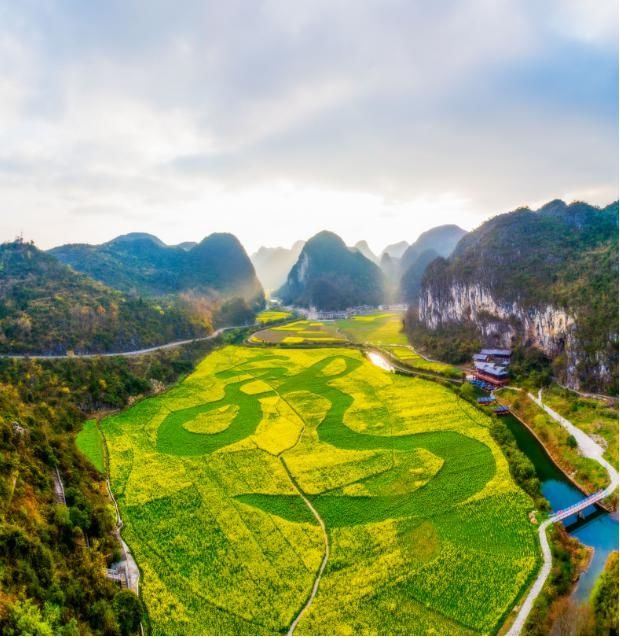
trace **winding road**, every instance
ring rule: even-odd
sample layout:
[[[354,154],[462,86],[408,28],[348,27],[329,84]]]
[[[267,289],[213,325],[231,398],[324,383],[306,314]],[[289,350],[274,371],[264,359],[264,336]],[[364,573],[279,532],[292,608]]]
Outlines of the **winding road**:
[[[607,488],[592,495],[566,509],[557,512],[539,526],[539,537],[543,554],[543,565],[537,578],[521,607],[515,620],[507,635],[520,635],[535,601],[543,587],[552,567],[552,556],[546,533],[548,527],[552,524],[574,515],[614,493],[618,486],[618,473],[610,463],[603,458],[603,448],[594,441],[588,435],[565,418],[543,403],[542,398],[542,389],[540,389],[537,397],[528,392],[528,397],[570,433],[575,439],[581,454],[585,457],[595,460],[605,468],[610,478],[610,482]]]
[[[0,354],[0,358],[17,359],[55,360],[64,359],[72,359],[76,358],[87,359],[103,357],[133,357],[147,354],[162,350],[170,349],[197,342],[206,341],[214,339],[224,332],[229,330],[250,327],[256,327],[256,324],[247,326],[232,326],[219,328],[209,335],[204,337],[175,341],[160,345],[133,351],[105,353],[70,354],[60,355],[30,354]]]

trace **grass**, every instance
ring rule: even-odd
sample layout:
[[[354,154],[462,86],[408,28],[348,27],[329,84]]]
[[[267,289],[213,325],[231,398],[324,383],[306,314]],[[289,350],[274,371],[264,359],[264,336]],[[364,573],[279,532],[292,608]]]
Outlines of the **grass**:
[[[349,319],[338,320],[334,321],[337,328],[351,341],[357,343],[369,343],[377,345],[408,345],[407,337],[402,331],[402,313],[392,312],[384,312],[370,315],[355,316]]]
[[[389,346],[384,348],[396,358],[410,367],[443,375],[454,378],[460,378],[464,375],[461,370],[453,366],[441,362],[428,360],[420,355],[410,346]]]
[[[316,598],[296,629],[299,634],[485,634],[494,632],[538,562],[535,530],[526,517],[533,503],[511,480],[505,458],[489,434],[490,419],[443,386],[428,381],[387,374],[350,349],[263,349],[229,346],[206,357],[193,374],[167,392],[141,402],[123,413],[106,418],[102,424],[110,453],[111,480],[125,523],[123,533],[143,571],[141,590],[155,634],[276,634],[285,632],[307,598],[323,556],[321,529],[300,496],[302,489],[326,523],[332,550]]]
[[[76,437],[76,446],[91,462],[101,473],[105,473],[104,457],[103,452],[103,446],[100,432],[94,419],[85,422],[83,427]]]
[[[554,384],[543,391],[543,402],[591,436],[605,448],[605,456],[614,466],[618,467],[618,401],[607,401],[582,397],[571,391]]]
[[[300,320],[256,332],[250,338],[248,342],[258,344],[269,344],[302,345],[314,344],[321,345],[326,344],[333,345],[346,342],[346,337],[332,324],[315,321],[305,320]]]
[[[516,415],[527,423],[544,444],[545,448],[556,462],[582,486],[590,493],[606,487],[609,481],[608,473],[599,463],[592,459],[582,456],[577,446],[571,443],[571,436],[564,428],[541,409],[528,397],[526,392],[504,388],[497,394],[499,402],[509,406]],[[543,403],[548,401],[543,392]]]
[[[257,315],[256,320],[259,324],[267,324],[285,320],[292,317],[292,313],[288,311],[278,310],[264,310]]]

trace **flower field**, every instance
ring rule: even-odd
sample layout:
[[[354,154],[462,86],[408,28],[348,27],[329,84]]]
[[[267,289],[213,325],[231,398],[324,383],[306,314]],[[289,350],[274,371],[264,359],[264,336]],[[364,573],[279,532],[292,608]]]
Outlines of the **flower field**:
[[[290,318],[292,315],[292,313],[288,311],[278,310],[264,310],[257,315],[256,318],[257,323],[262,324],[267,324],[276,322],[284,320]]]
[[[338,320],[334,322],[338,329],[347,336],[350,341],[357,343],[371,343],[377,345],[407,345],[408,342],[406,336],[402,331],[402,313],[396,312],[383,312],[375,314],[355,316],[349,319]]]
[[[326,344],[333,345],[346,342],[346,337],[331,323],[306,320],[301,320],[262,330],[255,333],[249,338],[249,343],[260,344],[278,344],[289,345]]]
[[[450,390],[431,381],[388,374],[370,364],[359,351],[348,349],[269,349],[230,346],[210,354],[189,377],[172,389],[101,421],[110,456],[111,481],[125,523],[123,534],[142,570],[141,590],[155,634],[276,634],[286,632],[308,598],[324,554],[324,540],[320,526],[301,494],[308,499],[325,524],[331,552],[316,597],[297,625],[295,634],[484,634],[496,631],[538,563],[535,529],[526,518],[533,502],[512,482],[505,459],[489,434],[489,419]],[[81,447],[88,456],[97,449],[83,437]]]

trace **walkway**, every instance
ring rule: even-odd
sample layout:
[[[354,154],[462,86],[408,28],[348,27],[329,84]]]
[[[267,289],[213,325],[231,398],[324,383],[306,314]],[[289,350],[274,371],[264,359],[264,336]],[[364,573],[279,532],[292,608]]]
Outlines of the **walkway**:
[[[162,350],[166,350],[193,343],[198,342],[211,340],[217,337],[225,331],[247,327],[256,327],[256,324],[251,326],[235,326],[223,327],[216,330],[208,336],[176,341],[160,345],[133,351],[106,353],[74,354],[56,355],[34,354],[0,354],[0,358],[19,359],[41,359],[46,360],[69,359],[77,358],[86,359],[104,357],[129,357],[138,356]]]
[[[536,397],[529,392],[528,397],[561,425],[575,438],[581,454],[585,457],[593,459],[605,468],[610,478],[610,483],[607,488],[592,495],[567,508],[555,513],[539,526],[539,537],[543,554],[543,566],[527,597],[523,603],[513,624],[507,635],[520,635],[535,601],[542,589],[552,567],[552,556],[546,533],[547,528],[552,524],[574,515],[600,501],[614,493],[618,486],[618,473],[615,469],[603,456],[603,449],[583,431],[542,402],[542,388]]]

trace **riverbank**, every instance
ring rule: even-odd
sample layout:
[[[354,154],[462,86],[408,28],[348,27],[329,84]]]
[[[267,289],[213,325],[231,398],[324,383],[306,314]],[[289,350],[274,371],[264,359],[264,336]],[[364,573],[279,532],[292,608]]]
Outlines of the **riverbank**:
[[[517,436],[517,441],[533,460],[540,474],[544,494],[556,512],[572,504],[576,490],[580,499],[583,488],[568,475],[560,464],[554,461],[539,436],[520,417],[514,420],[521,424],[539,447],[546,452],[545,457],[554,469],[571,485],[573,493],[564,486],[550,470],[545,468],[540,455],[533,453],[533,447],[526,445],[523,436]],[[592,439],[564,418],[545,406],[539,393],[538,399],[529,393],[528,398],[543,410],[575,439],[578,450],[583,456],[599,463],[609,476],[609,484],[603,492],[597,494],[596,498],[602,498],[614,492],[618,485],[618,475],[614,468],[602,457],[603,451]],[[539,533],[544,560],[540,573],[522,604],[514,623],[508,633],[512,635],[521,634],[551,572],[553,564],[551,551],[547,537],[547,528],[557,520],[562,520],[565,514],[560,511],[540,525]],[[590,574],[590,582],[594,580],[597,574],[593,573],[592,565],[597,554],[596,545],[588,567],[585,572]],[[544,599],[537,603],[544,606],[548,614],[551,605]],[[617,548],[617,522],[614,535]],[[590,593],[582,585],[582,592]],[[609,519],[609,513],[603,516]],[[597,543],[589,542],[590,546]],[[574,537],[580,539],[576,533]]]

